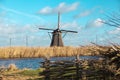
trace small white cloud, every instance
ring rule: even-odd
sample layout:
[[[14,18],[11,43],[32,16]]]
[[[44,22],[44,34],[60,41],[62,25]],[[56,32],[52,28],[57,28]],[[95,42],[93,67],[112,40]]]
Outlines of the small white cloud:
[[[78,18],[87,16],[91,14],[93,12],[91,10],[87,10],[75,16],[75,18]]]
[[[71,22],[64,23],[60,26],[63,28],[67,28],[74,27],[79,27],[79,24],[75,21]]]
[[[2,21],[1,23],[0,21],[0,36],[9,37],[9,35],[16,35],[16,36],[20,34],[33,33],[38,31],[38,28],[37,27],[33,27],[33,25],[29,24],[23,25],[19,25],[11,22],[10,19],[3,18],[5,19],[0,18]]]
[[[53,8],[49,7],[49,6],[44,8],[39,11],[40,14],[51,14],[60,12],[63,13],[72,11],[76,10],[79,5],[79,4],[80,3],[76,2],[70,5],[67,5],[67,4],[63,2],[64,3],[60,3],[57,7]]]
[[[93,24],[95,25],[93,26],[100,27],[104,24],[103,23],[102,24],[103,20],[99,18],[95,20]]]
[[[108,32],[110,34],[116,34],[120,33],[120,28],[117,28]]]
[[[82,12],[81,12],[73,17],[77,18],[84,17],[91,15],[97,8],[98,7],[95,7],[91,8],[93,9],[86,10]]]
[[[45,13],[43,14],[48,14],[52,12],[52,8],[48,7],[44,7],[46,8],[41,9],[39,13],[43,13],[41,14]]]
[[[97,6],[93,7],[92,9],[86,10],[82,12],[81,12],[74,16],[74,18],[79,18],[88,16],[95,12],[97,12],[98,9],[98,13],[104,13],[103,9],[101,7]]]
[[[33,27],[33,25],[29,24],[25,24],[27,25],[23,25],[25,26],[21,28],[20,31],[22,32],[26,32],[31,33],[38,32],[39,31],[37,27]]]
[[[98,18],[95,20],[89,21],[86,25],[87,29],[89,27],[102,27],[103,25],[103,23],[101,22],[105,21],[99,18]]]

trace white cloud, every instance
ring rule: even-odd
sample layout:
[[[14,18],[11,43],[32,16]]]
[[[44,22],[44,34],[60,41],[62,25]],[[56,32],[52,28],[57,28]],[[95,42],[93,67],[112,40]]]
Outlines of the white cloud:
[[[0,21],[0,36],[9,37],[11,35],[15,35],[13,36],[17,35],[16,36],[20,34],[24,34],[37,32],[38,30],[38,28],[37,27],[33,27],[33,25],[29,24],[24,25],[20,25],[13,23],[8,19],[3,18],[5,19],[0,18],[2,21]],[[6,24],[6,22],[7,22],[7,23]]]
[[[120,33],[120,28],[117,28],[108,32],[110,34],[116,34]]]
[[[93,12],[91,10],[87,10],[77,15],[75,15],[75,18],[78,18],[87,16],[91,14]]]
[[[16,26],[18,26],[16,24],[12,24],[10,25],[6,23],[5,24],[3,20],[1,23],[0,21],[0,35],[6,35],[11,34],[16,32],[15,27]],[[1,18],[0,17],[0,19],[1,19]]]
[[[75,27],[73,28],[78,27],[81,26],[75,21],[71,22],[69,22],[61,24],[61,27],[64,28],[68,28]]]
[[[99,27],[100,27],[104,24],[102,23],[103,21],[103,20],[99,18],[97,19],[93,22],[94,26]]]
[[[33,26],[35,25],[29,24],[22,25],[17,22],[13,19],[7,16],[9,14],[13,13],[13,17],[16,13],[19,17],[19,15],[31,18],[34,18],[40,21],[44,21],[43,20],[42,18],[35,15],[33,15],[21,12],[10,8],[5,7],[1,5],[0,4],[0,9],[2,9],[2,12],[0,12],[0,36],[7,37],[9,37],[11,35],[16,35],[17,36],[19,34],[23,35],[22,34],[37,32],[38,30],[38,28],[36,27]]]
[[[8,21],[7,22],[9,23],[4,23],[4,21],[2,22],[0,22],[0,38],[1,36],[0,40],[1,44],[0,42],[0,46],[6,46],[4,45],[9,46],[9,41],[10,43],[9,39],[11,38],[12,42],[11,44],[14,46],[25,46],[26,42],[26,34],[28,37],[28,41],[30,47],[31,44],[31,46],[35,45],[38,46],[42,44],[37,44],[41,42],[38,42],[42,39],[41,36],[36,36],[35,34],[39,31],[38,28],[33,26],[34,25],[29,24],[23,25],[19,25],[11,23]],[[31,37],[32,36],[34,37]],[[5,44],[2,44],[3,43]]]
[[[91,15],[96,9],[97,8],[99,7],[93,7],[92,9],[86,10],[82,12],[81,12],[73,17],[77,18],[84,17]]]
[[[44,7],[46,8],[41,9],[39,13],[44,14],[48,14],[52,13],[52,8],[48,7]]]
[[[27,24],[22,27],[24,28],[21,28],[21,32],[26,32],[31,33],[38,32],[40,30],[38,28],[33,26],[34,25],[28,24]]]
[[[96,7],[92,7],[94,8],[87,10],[83,10],[85,11],[81,12],[74,16],[74,18],[79,18],[88,16],[95,12],[97,12],[98,9],[98,13],[102,13],[100,14],[104,13],[103,9],[101,7],[97,6]]]
[[[62,3],[61,3],[57,6],[58,7],[52,8],[48,6],[44,8],[39,11],[40,14],[51,14],[60,12],[63,13],[72,11],[76,10],[79,5],[79,3],[78,2],[72,3],[74,4],[69,5],[64,2]]]
[[[87,29],[89,27],[102,27],[103,25],[103,23],[101,22],[105,21],[100,18],[96,18],[98,19],[90,21],[86,24]]]

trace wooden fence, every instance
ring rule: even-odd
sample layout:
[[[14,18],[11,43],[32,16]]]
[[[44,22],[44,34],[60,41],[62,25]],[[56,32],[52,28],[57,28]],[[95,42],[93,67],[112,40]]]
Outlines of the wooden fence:
[[[114,80],[111,78],[112,74],[108,71],[107,71],[104,65],[106,64],[105,62],[101,62],[102,66],[103,67],[96,69],[94,66],[93,68],[94,62],[89,62],[88,64],[84,65],[83,66],[84,61],[80,60],[77,56],[75,60],[68,61],[70,60],[51,61],[48,59],[47,59],[43,62],[42,63],[42,67],[43,67],[46,69],[40,74],[45,76],[44,80]]]

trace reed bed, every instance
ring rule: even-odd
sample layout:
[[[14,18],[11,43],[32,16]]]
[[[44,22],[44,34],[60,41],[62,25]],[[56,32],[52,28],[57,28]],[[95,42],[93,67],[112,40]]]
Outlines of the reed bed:
[[[43,57],[47,58],[52,57],[65,57],[70,56],[81,55],[79,56],[84,55],[88,55],[86,56],[93,55],[98,55],[100,54],[99,51],[96,50],[98,50],[97,47],[93,46],[75,47],[71,47],[69,46],[67,47],[1,47],[0,50],[0,58],[36,58]]]

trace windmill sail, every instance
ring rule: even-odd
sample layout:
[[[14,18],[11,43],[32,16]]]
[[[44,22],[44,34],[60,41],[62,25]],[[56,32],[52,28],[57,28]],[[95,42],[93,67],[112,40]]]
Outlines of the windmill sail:
[[[60,29],[60,12],[58,12],[58,29]]]
[[[55,29],[51,29],[43,28],[38,28],[41,30],[52,30],[53,31]]]
[[[63,32],[67,32],[78,33],[77,31],[67,30],[60,30]]]
[[[60,12],[58,12],[58,28],[57,29],[53,31],[52,36],[53,34],[52,39],[50,46],[64,46],[63,43],[62,38],[62,34],[60,30]]]
[[[49,30],[53,31],[52,34],[52,38],[50,46],[52,47],[53,46],[60,46],[60,47],[64,46],[64,44],[62,40],[62,33],[65,32],[77,33],[77,31],[67,30],[60,30],[60,11],[58,14],[58,24],[57,29],[53,29],[41,28],[38,29],[42,30]]]

